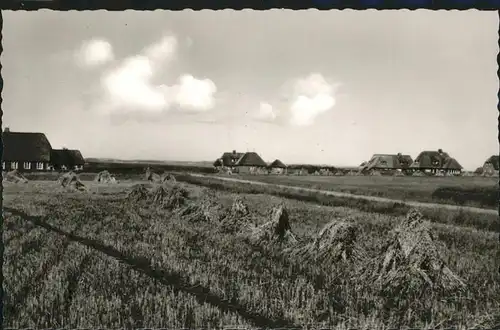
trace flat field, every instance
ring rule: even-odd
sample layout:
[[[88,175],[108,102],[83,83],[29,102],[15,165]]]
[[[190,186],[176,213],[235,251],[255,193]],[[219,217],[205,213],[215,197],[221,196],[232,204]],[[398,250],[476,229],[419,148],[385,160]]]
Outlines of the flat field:
[[[428,328],[455,326],[462,329],[478,326],[493,328],[500,321],[494,317],[500,314],[500,280],[498,274],[498,232],[450,223],[431,223],[431,229],[442,247],[442,255],[448,266],[466,282],[463,292],[450,294],[422,284],[412,291],[413,282],[406,282],[396,291],[388,293],[386,289],[366,280],[374,261],[382,255],[389,231],[399,224],[404,216],[367,212],[347,207],[331,207],[263,194],[237,194],[226,191],[215,191],[213,197],[219,205],[229,209],[236,195],[244,198],[251,215],[248,222],[259,226],[269,220],[269,210],[281,202],[289,212],[291,228],[300,242],[309,242],[328,222],[348,219],[361,228],[355,245],[363,254],[363,259],[344,262],[304,262],[280,247],[259,244],[247,239],[248,223],[241,226],[239,234],[223,230],[219,222],[190,220],[176,209],[164,209],[127,200],[127,192],[140,181],[123,181],[115,186],[85,182],[90,192],[69,192],[52,181],[32,181],[24,185],[4,184],[4,253],[5,325],[12,327],[157,327],[184,328],[229,326],[278,327],[303,327],[314,324],[335,328],[355,327],[369,329],[417,327]],[[207,193],[207,188],[180,183],[187,193],[187,202],[197,204]]]
[[[355,194],[388,198],[400,200],[461,205],[494,209],[498,209],[499,193],[499,179],[495,177],[479,177],[475,176],[467,177],[456,176],[452,177],[418,177],[406,176],[402,177],[382,176],[316,176],[312,175],[304,176],[282,175],[231,175],[230,177],[276,184],[287,185]]]

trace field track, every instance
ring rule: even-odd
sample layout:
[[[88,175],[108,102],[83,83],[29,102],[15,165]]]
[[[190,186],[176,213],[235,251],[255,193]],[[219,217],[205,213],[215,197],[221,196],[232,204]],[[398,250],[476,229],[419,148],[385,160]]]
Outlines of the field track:
[[[329,196],[359,199],[377,202],[388,202],[399,203],[413,207],[422,208],[442,208],[452,210],[462,210],[484,214],[498,214],[498,210],[454,205],[434,203],[429,203],[410,201],[406,201],[386,198],[373,196],[359,195],[347,193],[299,187],[290,185],[272,184],[263,182],[216,176],[205,175],[193,173],[188,174],[194,177],[208,178],[225,181],[250,184],[253,185],[278,187],[279,188],[294,189],[298,191],[312,192],[324,194]]]

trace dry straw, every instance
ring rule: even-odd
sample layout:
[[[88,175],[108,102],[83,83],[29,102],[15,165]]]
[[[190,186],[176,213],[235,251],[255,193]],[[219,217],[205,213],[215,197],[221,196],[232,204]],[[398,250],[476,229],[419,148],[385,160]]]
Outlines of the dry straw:
[[[28,180],[17,170],[13,170],[9,172],[3,172],[3,181],[5,182],[16,183],[28,183]]]
[[[94,180],[95,182],[102,183],[112,184],[113,183],[117,183],[117,181],[114,176],[113,176],[106,170],[104,170],[97,174]]]

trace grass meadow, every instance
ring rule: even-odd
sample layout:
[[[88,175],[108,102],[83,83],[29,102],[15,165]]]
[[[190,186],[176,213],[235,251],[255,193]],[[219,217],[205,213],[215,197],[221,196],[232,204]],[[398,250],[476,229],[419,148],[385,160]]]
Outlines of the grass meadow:
[[[383,176],[319,176],[309,175],[305,176],[285,175],[232,175],[232,177],[275,184],[288,185],[355,194],[388,198],[399,200],[451,204],[484,208],[498,209],[499,193],[499,177],[465,176],[441,177]]]
[[[242,197],[248,206],[252,225],[259,225],[268,221],[270,208],[282,203],[289,212],[292,230],[301,242],[311,241],[321,228],[329,222],[348,219],[361,228],[356,244],[364,258],[343,263],[304,261],[279,246],[259,244],[247,239],[245,225],[237,234],[223,230],[220,223],[208,221],[193,222],[174,209],[166,209],[130,201],[126,194],[141,181],[122,179],[119,184],[109,185],[85,181],[89,192],[73,192],[66,190],[53,181],[31,181],[25,185],[4,184],[4,288],[6,296],[4,307],[4,325],[11,327],[51,328],[56,327],[127,327],[214,328],[224,326],[258,327],[349,328],[371,329],[404,328],[493,328],[500,320],[500,289],[498,243],[498,219],[477,214],[456,214],[448,210],[435,210],[430,214],[432,231],[442,247],[442,255],[449,267],[465,281],[466,287],[462,292],[451,294],[423,285],[411,291],[412,281],[392,293],[368,280],[374,262],[383,253],[388,234],[404,217],[406,210],[399,205],[378,205],[330,198],[322,200],[320,196],[292,196],[291,192],[261,191],[250,188],[178,176],[179,183],[188,193],[188,202],[196,204],[210,189],[219,205],[229,209],[236,195]]]

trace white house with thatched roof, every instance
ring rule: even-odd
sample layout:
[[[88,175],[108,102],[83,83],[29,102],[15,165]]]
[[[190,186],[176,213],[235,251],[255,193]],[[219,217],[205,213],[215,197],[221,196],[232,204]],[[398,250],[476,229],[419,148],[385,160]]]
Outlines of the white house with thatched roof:
[[[243,174],[267,174],[267,165],[261,157],[255,152],[247,152],[235,163],[235,172]]]

